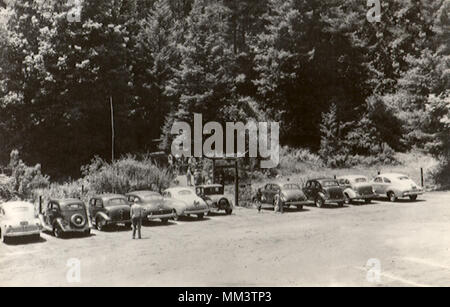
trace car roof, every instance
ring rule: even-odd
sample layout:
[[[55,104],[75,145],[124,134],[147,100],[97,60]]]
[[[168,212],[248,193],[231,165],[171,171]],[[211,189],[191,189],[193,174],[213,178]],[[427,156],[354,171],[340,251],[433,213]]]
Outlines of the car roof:
[[[138,196],[142,197],[152,195],[161,196],[159,192],[152,191],[148,191],[142,190],[144,191],[135,191],[125,194],[127,195],[131,195]]]
[[[104,201],[108,201],[112,199],[125,199],[127,198],[123,195],[119,194],[104,194],[100,195],[97,195],[92,198],[98,198],[103,200]]]
[[[74,198],[69,198],[67,199],[50,199],[51,202],[55,202],[63,206],[66,205],[78,203],[84,204],[84,202],[82,200]]]
[[[186,187],[173,187],[175,188],[170,188],[165,191],[170,192],[178,192],[187,190],[192,192],[194,191],[190,188]]]
[[[409,177],[408,175],[397,173],[383,173],[385,174],[381,174],[376,177],[384,177],[389,178],[393,179],[391,178],[406,177],[404,176]]]
[[[34,205],[28,202],[20,201],[11,201],[9,202],[1,203],[0,206],[1,207],[6,210],[13,208],[21,207],[26,206],[34,209]]]
[[[34,208],[34,205],[28,202],[22,201],[8,201],[10,202],[5,202],[1,204],[0,205],[4,207],[13,207],[26,205],[29,206],[33,206]]]
[[[336,179],[329,177],[331,178],[322,178],[312,179],[308,181],[317,181],[321,182],[326,181],[331,181],[329,180],[334,181],[336,181]]]
[[[364,178],[368,179],[368,177],[364,175],[344,175],[346,176],[341,176],[336,179],[348,179],[352,180],[360,178]]]
[[[196,187],[199,188],[206,188],[217,187],[221,187],[219,188],[223,187],[222,185],[218,184],[210,184],[208,185],[200,185]]]

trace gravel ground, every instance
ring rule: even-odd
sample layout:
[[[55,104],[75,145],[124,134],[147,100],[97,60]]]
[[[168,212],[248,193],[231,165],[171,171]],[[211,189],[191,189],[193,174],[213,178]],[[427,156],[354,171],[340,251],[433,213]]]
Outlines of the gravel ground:
[[[47,234],[43,234],[40,242],[17,241],[8,245],[0,244],[0,286],[247,286],[450,286],[450,193],[428,193],[416,202],[403,201],[395,204],[384,201],[377,201],[370,205],[354,205],[341,208],[323,208],[307,207],[301,211],[292,210],[282,215],[266,210],[261,213],[248,209],[236,209],[232,216],[215,215],[204,220],[189,219],[164,226],[155,222],[143,228],[143,240],[131,240],[131,232],[125,228],[103,233],[94,230],[89,238],[72,237],[65,239],[57,239]],[[66,276],[70,272],[69,259],[80,260],[81,283],[69,283]],[[372,274],[370,263],[378,263],[380,270]]]

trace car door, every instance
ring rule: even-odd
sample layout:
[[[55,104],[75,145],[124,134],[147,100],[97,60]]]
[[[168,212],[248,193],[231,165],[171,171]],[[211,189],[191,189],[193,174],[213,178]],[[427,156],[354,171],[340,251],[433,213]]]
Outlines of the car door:
[[[376,194],[380,195],[383,194],[383,181],[381,177],[376,177],[373,182],[373,189],[374,189]]]
[[[97,213],[101,211],[103,207],[103,203],[101,199],[95,198],[93,199],[92,199],[90,204],[91,210],[91,217],[94,221],[95,220]]]
[[[48,217],[47,221],[48,225],[53,225],[54,222],[59,215],[59,205],[55,202],[50,202],[48,208],[49,209],[48,213]]]
[[[303,191],[308,200],[309,200],[313,199],[311,197],[311,186],[312,182],[310,181],[309,181],[305,184],[305,188],[304,186]]]
[[[381,194],[386,195],[388,190],[392,184],[391,180],[387,178],[384,177],[383,179],[383,183],[382,187],[383,193]]]

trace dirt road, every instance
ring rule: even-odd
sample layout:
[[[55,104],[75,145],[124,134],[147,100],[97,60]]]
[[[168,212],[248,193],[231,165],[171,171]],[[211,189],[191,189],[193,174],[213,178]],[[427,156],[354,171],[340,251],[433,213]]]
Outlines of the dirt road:
[[[267,211],[258,214],[257,210],[237,209],[232,216],[212,216],[200,222],[194,219],[171,223],[167,226],[154,223],[143,229],[144,240],[134,242],[128,229],[103,233],[96,231],[88,238],[56,239],[44,233],[40,243],[17,242],[9,245],[0,244],[0,286],[35,285],[52,286],[317,286],[450,286],[450,193],[429,193],[416,202],[406,201],[394,204],[383,201],[377,201],[371,205],[349,206],[342,208],[322,208],[308,207],[301,211],[290,211],[282,215]],[[69,259],[79,259],[81,283],[69,283],[67,277],[71,270]]]

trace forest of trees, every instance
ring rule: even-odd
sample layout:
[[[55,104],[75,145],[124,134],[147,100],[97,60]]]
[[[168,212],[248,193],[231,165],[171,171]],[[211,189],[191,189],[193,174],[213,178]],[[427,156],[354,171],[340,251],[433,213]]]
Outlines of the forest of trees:
[[[115,107],[116,155],[155,151],[153,140],[162,137],[166,147],[170,144],[170,130],[174,120],[192,121],[194,113],[202,113],[204,121],[281,121],[281,144],[296,148],[307,148],[320,154],[325,161],[350,155],[375,156],[387,150],[406,151],[416,147],[449,161],[450,127],[450,45],[450,0],[381,0],[381,22],[370,23],[366,17],[369,8],[366,0],[82,0],[80,22],[66,17],[75,1],[59,0],[5,0],[0,12],[0,165],[8,163],[11,150],[18,149],[23,159],[31,164],[41,163],[43,171],[55,179],[80,176],[80,166],[86,164],[96,155],[107,158],[111,155],[110,101]]]

